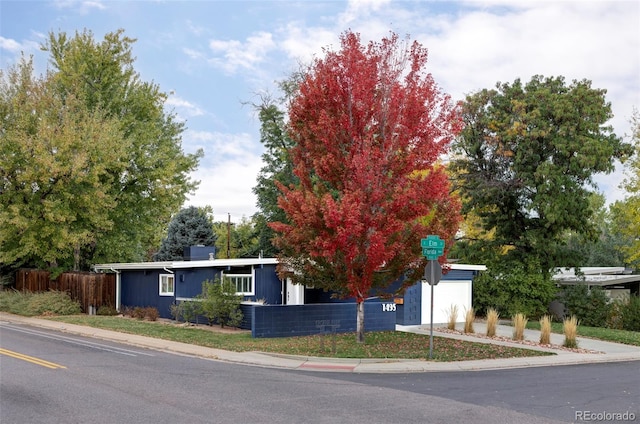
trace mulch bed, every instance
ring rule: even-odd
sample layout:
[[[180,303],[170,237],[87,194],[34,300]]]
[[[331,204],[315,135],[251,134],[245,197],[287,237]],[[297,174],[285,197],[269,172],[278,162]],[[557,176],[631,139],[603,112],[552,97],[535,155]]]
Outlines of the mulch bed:
[[[518,344],[525,346],[533,346],[568,351],[576,353],[595,354],[603,354],[604,352],[589,349],[577,348],[569,348],[561,345],[553,344],[541,344],[535,341],[526,339],[521,341],[513,340],[512,338],[501,336],[488,337],[487,335],[479,333],[466,333],[456,330],[452,330],[442,327],[433,330],[443,333],[463,335],[484,339],[494,340],[511,343]]]

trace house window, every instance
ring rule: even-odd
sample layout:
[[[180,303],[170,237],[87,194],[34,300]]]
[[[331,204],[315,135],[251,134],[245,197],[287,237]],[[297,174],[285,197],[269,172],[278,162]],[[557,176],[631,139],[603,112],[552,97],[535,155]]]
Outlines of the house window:
[[[159,277],[159,296],[173,296],[175,288],[174,281],[174,274],[161,274]]]
[[[225,274],[224,277],[226,280],[230,281],[235,285],[236,289],[236,294],[241,295],[254,295],[253,280],[253,274]]]

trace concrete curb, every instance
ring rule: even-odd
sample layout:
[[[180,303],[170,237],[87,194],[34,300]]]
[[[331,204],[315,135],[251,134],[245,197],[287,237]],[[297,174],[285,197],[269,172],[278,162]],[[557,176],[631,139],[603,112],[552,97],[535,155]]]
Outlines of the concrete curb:
[[[631,361],[640,361],[640,347],[583,339],[579,339],[579,343],[586,343],[592,349],[603,353],[577,353],[541,347],[537,349],[557,353],[551,356],[445,362],[435,362],[420,360],[388,359],[358,359],[326,358],[264,353],[260,352],[234,352],[107,330],[9,314],[0,312],[0,329],[3,323],[19,324],[125,344],[137,347],[245,365],[305,371],[328,372],[377,373],[441,372],[460,371],[475,371],[550,366]],[[490,343],[531,349],[535,347],[497,340],[484,339],[467,335],[460,335],[437,332],[438,336],[477,342]],[[426,328],[418,326],[414,328],[401,328],[400,331],[410,331],[424,334]]]

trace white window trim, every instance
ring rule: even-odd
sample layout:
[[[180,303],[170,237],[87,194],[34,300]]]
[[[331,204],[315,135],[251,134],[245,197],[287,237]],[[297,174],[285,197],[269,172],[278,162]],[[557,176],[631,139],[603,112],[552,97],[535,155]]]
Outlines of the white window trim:
[[[175,294],[175,278],[174,274],[160,274],[159,277],[159,296],[174,296]],[[170,278],[171,278],[173,283],[172,282],[173,291],[169,292],[163,292],[163,277]]]
[[[251,296],[255,295],[255,272],[253,267],[252,266],[251,274],[243,273],[244,274],[225,273],[223,270],[222,275],[222,279],[224,282],[224,278],[229,277],[250,277],[251,281],[250,284],[252,289],[248,292],[237,292],[234,294],[238,295],[247,296]]]

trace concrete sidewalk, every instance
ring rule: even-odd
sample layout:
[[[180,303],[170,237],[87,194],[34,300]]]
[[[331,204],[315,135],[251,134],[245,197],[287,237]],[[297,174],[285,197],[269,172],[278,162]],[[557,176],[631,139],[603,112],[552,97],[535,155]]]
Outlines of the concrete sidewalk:
[[[438,362],[419,360],[387,359],[340,359],[271,354],[259,352],[234,352],[153,338],[82,326],[51,321],[44,319],[25,317],[0,312],[0,329],[7,324],[25,325],[126,344],[138,347],[247,365],[307,371],[370,373],[389,373],[488,370],[499,369],[627,361],[640,361],[640,347],[583,338],[578,338],[578,347],[594,352],[580,353],[565,350],[518,344],[511,341],[490,339],[467,335],[446,333],[434,330],[434,336],[451,338],[482,343],[489,343],[555,352],[556,355],[536,357],[497,359],[450,362]],[[397,330],[429,334],[430,326],[398,326]],[[498,336],[511,337],[512,327],[501,325],[498,328]],[[526,329],[525,338],[531,341],[538,341],[540,332]],[[474,329],[477,334],[484,334],[485,328],[483,323],[474,323]],[[552,344],[562,345],[563,335],[552,334]]]

